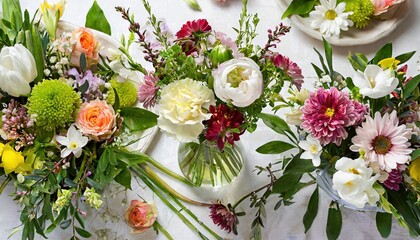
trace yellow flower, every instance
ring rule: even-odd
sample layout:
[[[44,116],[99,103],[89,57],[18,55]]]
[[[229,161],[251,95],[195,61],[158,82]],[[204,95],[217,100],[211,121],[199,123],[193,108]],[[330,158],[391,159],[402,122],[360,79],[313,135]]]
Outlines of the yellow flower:
[[[411,178],[415,180],[420,183],[420,157],[411,162],[409,169],[409,171]]]
[[[47,31],[50,36],[50,38],[55,39],[56,37],[56,31],[59,19],[60,19],[64,11],[64,7],[66,3],[67,0],[57,0],[52,4],[51,4],[46,0],[44,0],[40,7],[43,20],[46,26]]]
[[[0,167],[3,167],[6,174],[8,174],[14,171],[16,171],[19,166],[19,165],[24,163],[24,158],[21,152],[18,152],[13,149],[10,145],[3,145],[2,150],[2,162],[0,165]]]
[[[381,68],[385,70],[386,69],[396,69],[398,65],[400,62],[401,61],[394,59],[396,58],[387,58],[382,60],[378,63],[381,67]]]

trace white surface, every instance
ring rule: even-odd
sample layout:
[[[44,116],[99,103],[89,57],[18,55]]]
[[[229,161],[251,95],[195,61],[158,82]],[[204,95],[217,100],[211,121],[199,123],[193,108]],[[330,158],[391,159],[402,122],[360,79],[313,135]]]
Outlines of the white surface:
[[[401,24],[402,24],[410,12],[411,0],[407,0],[398,7],[398,9],[392,18],[383,21],[374,19],[365,29],[358,29],[355,27],[351,27],[349,31],[341,31],[340,36],[324,37],[328,40],[330,44],[338,46],[353,46],[373,43],[380,39],[389,35]],[[291,16],[292,26],[295,26],[305,33],[314,38],[320,40],[322,40],[323,35],[319,31],[312,28],[311,23],[308,19],[296,15]],[[292,1],[293,0],[277,0],[281,9],[285,11]]]
[[[255,164],[264,166],[277,160],[280,156],[264,156],[256,153],[255,149],[264,143],[279,137],[261,123],[255,133],[243,135],[242,141],[245,157],[245,168],[242,174],[229,188],[216,192],[197,189],[192,190],[181,184],[168,179],[172,186],[189,197],[199,200],[215,200],[222,197],[224,202],[234,202],[245,193],[265,183],[267,178],[263,176],[258,176],[253,172]],[[263,235],[263,239],[275,240],[280,239],[298,240],[303,239],[326,239],[325,227],[329,200],[322,197],[319,213],[310,231],[305,236],[302,220],[312,188],[308,188],[301,192],[295,200],[296,204],[286,207],[282,207],[276,211],[272,211],[276,198],[271,198],[271,204],[267,205],[267,218]],[[215,30],[226,32],[229,36],[235,36],[232,27],[236,27],[241,8],[241,0],[229,0],[223,5],[214,0],[205,0],[199,1],[204,11],[198,12],[190,10],[182,0],[152,0],[151,4],[156,16],[167,19],[169,27],[175,32],[188,20],[206,18]],[[402,25],[390,35],[373,44],[356,47],[334,47],[335,69],[346,76],[352,76],[353,72],[345,58],[349,52],[365,52],[370,56],[387,42],[393,41],[396,54],[419,49],[420,44],[420,4],[413,0],[413,11]],[[293,29],[290,33],[282,38],[282,42],[277,50],[299,64],[307,81],[311,82],[316,75],[312,69],[310,63],[319,61],[312,47],[322,50],[322,43],[309,37],[298,29]],[[187,227],[155,196],[148,191],[142,183],[139,187],[135,182],[134,191],[128,196],[128,200],[134,199],[137,194],[149,201],[155,201],[159,210],[159,222],[178,240],[200,239]],[[343,209],[343,228],[339,239],[381,239],[376,229],[374,214],[355,212]],[[117,5],[129,8],[143,24],[146,18],[146,14],[141,5],[141,0],[98,0],[110,21],[114,37],[119,38],[122,33],[127,33],[127,25],[113,9]],[[258,13],[261,20],[259,27],[257,41],[261,45],[266,42],[266,30],[279,23],[282,13],[275,0],[249,1],[249,11]],[[149,154],[173,170],[179,172],[176,154],[178,143],[163,134],[158,133],[148,150]],[[12,228],[19,225],[19,207],[7,196],[13,186],[8,186],[0,199],[0,239],[6,239]],[[240,217],[239,235],[225,234],[211,223],[208,209],[190,206],[202,221],[228,239],[249,239],[251,224],[254,212],[250,212],[244,217]],[[85,20],[85,15],[94,0],[69,0],[63,19],[82,26]],[[117,223],[108,222],[108,226],[113,227],[116,233],[108,233],[107,239],[165,239],[164,235],[157,235],[151,230],[139,235],[130,235],[128,227],[121,220]],[[117,199],[111,199],[116,203],[108,210],[117,216],[121,216],[126,207]],[[390,239],[408,239],[407,233],[395,224]],[[32,14],[42,0],[21,0],[22,8],[28,8]],[[419,56],[417,53],[410,62],[410,73],[415,74]],[[50,239],[58,240],[67,238],[58,230]],[[95,228],[99,227],[101,220],[88,222]],[[244,211],[248,209],[248,201],[242,205]],[[119,198],[124,198],[125,193],[117,194]],[[20,239],[19,234],[10,239]],[[139,60],[143,56],[137,56]],[[96,235],[93,239],[99,239]],[[286,19],[285,23],[290,24]]]

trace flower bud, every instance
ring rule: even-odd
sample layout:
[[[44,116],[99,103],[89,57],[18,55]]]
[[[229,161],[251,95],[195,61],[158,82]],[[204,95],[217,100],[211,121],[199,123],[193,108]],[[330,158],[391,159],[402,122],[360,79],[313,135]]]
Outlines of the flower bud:
[[[233,59],[233,57],[232,50],[223,45],[217,45],[216,47],[211,50],[209,57],[213,65],[217,65],[216,66],[228,60]]]

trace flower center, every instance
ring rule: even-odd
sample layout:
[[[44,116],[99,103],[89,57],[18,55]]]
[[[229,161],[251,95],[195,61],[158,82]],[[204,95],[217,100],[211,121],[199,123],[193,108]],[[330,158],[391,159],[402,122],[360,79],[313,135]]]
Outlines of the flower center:
[[[71,149],[75,149],[78,148],[78,144],[76,142],[72,142],[69,144],[69,148]]]
[[[327,108],[325,112],[325,115],[330,118],[332,118],[334,116],[335,110],[331,108]]]
[[[227,77],[227,82],[231,84],[231,87],[235,88],[239,87],[239,84],[243,81],[249,79],[249,75],[244,67],[237,67],[236,68],[229,72],[228,76]]]
[[[309,151],[313,154],[317,154],[318,153],[318,149],[316,145],[315,144],[311,144],[313,145],[310,145]]]
[[[355,168],[350,168],[349,171],[350,172],[354,174],[358,175],[361,173]]]
[[[333,10],[329,10],[325,13],[325,17],[330,20],[334,20],[337,16],[337,13]]]
[[[384,154],[388,153],[392,146],[390,139],[385,136],[379,135],[373,141],[373,145],[372,143],[375,152],[378,154],[384,155]]]
[[[374,78],[370,77],[368,77],[369,82],[371,86],[371,88],[375,88],[376,84],[376,82]]]

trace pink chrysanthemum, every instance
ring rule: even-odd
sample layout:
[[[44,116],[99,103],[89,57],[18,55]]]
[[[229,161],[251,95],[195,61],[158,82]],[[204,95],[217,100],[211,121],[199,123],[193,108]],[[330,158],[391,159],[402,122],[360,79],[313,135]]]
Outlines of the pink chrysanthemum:
[[[213,203],[210,207],[210,216],[214,223],[214,224],[218,225],[221,229],[229,232],[233,231],[233,233],[237,235],[237,230],[238,218],[233,210],[230,205],[226,206],[219,202],[217,203]]]
[[[156,85],[159,79],[154,75],[153,74],[149,74],[144,76],[144,83],[142,83],[139,87],[138,92],[138,96],[139,102],[143,103],[144,108],[148,108],[152,107],[156,104],[156,100],[158,88]]]
[[[340,146],[342,139],[347,138],[348,134],[345,128],[354,124],[357,119],[357,116],[354,111],[355,111],[354,103],[350,100],[347,93],[338,91],[334,86],[333,88],[326,90],[322,88],[311,94],[310,97],[306,100],[302,110],[302,128],[310,132],[312,136],[320,141],[322,145],[333,143]]]
[[[188,38],[193,36],[193,34],[198,34],[203,33],[210,32],[212,29],[207,20],[205,19],[199,19],[197,20],[191,21],[187,21],[176,34],[177,38],[179,39]]]
[[[359,125],[365,120],[365,116],[369,113],[369,109],[368,105],[365,105],[355,100],[353,100],[354,108],[355,108],[354,113],[356,116],[356,120],[354,125]]]
[[[352,139],[353,144],[350,148],[352,151],[364,153],[364,157],[367,163],[377,172],[383,170],[389,173],[398,167],[398,164],[406,164],[411,158],[410,156],[411,152],[409,140],[411,136],[411,130],[406,128],[406,125],[399,125],[399,123],[396,111],[394,111],[390,114],[386,112],[383,117],[379,112],[376,112],[374,118],[368,116],[361,126],[356,129],[356,135]]]
[[[271,57],[271,59],[275,66],[279,67],[281,69],[286,72],[289,76],[293,78],[293,84],[300,90],[303,83],[303,77],[301,68],[294,62],[292,61],[287,57],[277,53]]]

